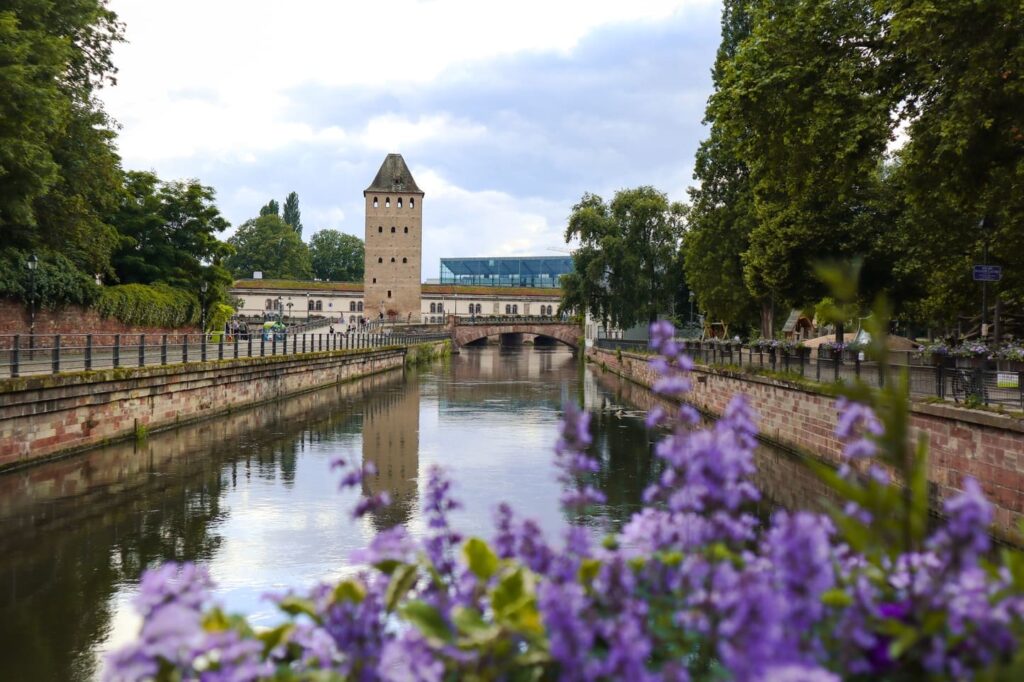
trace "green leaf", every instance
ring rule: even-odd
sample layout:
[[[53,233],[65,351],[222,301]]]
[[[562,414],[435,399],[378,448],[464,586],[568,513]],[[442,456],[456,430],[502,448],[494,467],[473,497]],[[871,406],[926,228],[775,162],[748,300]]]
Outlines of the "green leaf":
[[[402,564],[392,575],[385,594],[385,602],[387,611],[392,612],[396,607],[398,603],[414,585],[418,578],[418,566],[411,564]]]
[[[278,603],[279,608],[283,611],[291,615],[296,616],[302,614],[307,615],[315,621],[320,623],[320,618],[312,601],[293,596],[287,596]]]
[[[264,643],[263,653],[264,658],[276,647],[287,640],[289,636],[295,627],[293,623],[285,623],[273,629],[261,632],[257,634],[257,638]]]
[[[492,641],[498,637],[502,631],[500,627],[486,622],[477,610],[463,607],[457,607],[453,610],[452,617],[453,623],[466,640],[462,645],[477,646]]]
[[[387,575],[391,575],[396,568],[403,563],[392,559],[387,559],[373,564],[376,569]]]
[[[412,624],[426,637],[433,640],[448,643],[452,641],[452,633],[440,612],[433,606],[417,600],[405,604],[400,611],[401,615]]]
[[[833,588],[823,593],[821,599],[822,603],[831,607],[847,607],[853,603],[852,597],[843,589]]]
[[[601,560],[590,558],[582,559],[578,573],[578,577],[581,584],[588,586],[591,584],[598,574],[602,565]]]
[[[365,597],[365,590],[359,582],[352,580],[346,580],[339,583],[334,590],[333,597],[334,602],[349,601],[357,604],[362,602]]]
[[[522,602],[529,597],[525,587],[524,572],[521,567],[504,576],[492,591],[491,598],[491,605],[497,617],[502,617]]]
[[[463,551],[470,569],[477,577],[486,582],[497,571],[499,563],[498,557],[484,541],[478,538],[470,538],[463,547]]]

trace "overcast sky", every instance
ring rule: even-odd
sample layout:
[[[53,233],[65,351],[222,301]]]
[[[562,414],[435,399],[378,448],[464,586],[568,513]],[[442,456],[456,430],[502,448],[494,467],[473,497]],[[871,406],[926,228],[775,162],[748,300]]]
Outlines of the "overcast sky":
[[[719,38],[719,0],[519,0],[513,4],[481,0],[392,0],[388,3],[304,0],[113,0],[109,3],[125,23],[128,43],[116,48],[119,84],[102,92],[109,112],[121,125],[119,145],[126,169],[152,169],[165,179],[196,178],[215,188],[222,213],[235,225],[257,214],[264,202],[298,191],[306,241],[318,229],[333,228],[363,237],[362,194],[388,152],[401,152],[424,192],[424,278],[436,277],[442,256],[547,255],[564,246],[562,235],[571,207],[586,190],[610,198],[617,189],[649,183],[681,201],[691,180],[694,152],[705,131],[700,122],[710,89],[710,70]]]

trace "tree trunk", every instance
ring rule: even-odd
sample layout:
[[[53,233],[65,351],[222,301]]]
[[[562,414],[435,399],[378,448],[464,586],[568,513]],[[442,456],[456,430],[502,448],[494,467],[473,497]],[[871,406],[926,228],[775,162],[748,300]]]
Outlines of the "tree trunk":
[[[1002,302],[997,292],[995,299],[993,318],[993,322],[994,334],[993,338],[996,344],[1002,343],[1002,329],[1001,316]]]
[[[771,339],[774,335],[773,307],[770,301],[762,302],[761,309],[761,336],[766,339]]]

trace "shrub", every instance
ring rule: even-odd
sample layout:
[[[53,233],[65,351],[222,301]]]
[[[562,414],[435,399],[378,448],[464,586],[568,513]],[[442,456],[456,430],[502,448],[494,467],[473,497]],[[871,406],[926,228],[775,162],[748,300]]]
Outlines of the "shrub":
[[[179,327],[196,324],[199,320],[199,302],[196,296],[189,292],[162,284],[128,284],[124,285],[104,287],[94,307],[97,312],[106,317],[112,317],[128,325],[164,327]]]
[[[904,378],[878,391],[854,386],[837,403],[844,462],[840,470],[814,467],[846,504],[828,516],[801,511],[777,511],[764,525],[754,516],[759,495],[753,484],[756,418],[742,397],[734,397],[719,422],[703,429],[694,409],[652,410],[647,423],[669,429],[656,450],[664,472],[645,494],[647,506],[601,546],[593,546],[585,529],[571,526],[561,549],[549,544],[536,524],[499,505],[493,542],[463,538],[449,525],[449,512],[458,507],[447,480],[435,469],[430,472],[423,504],[428,531],[419,543],[401,525],[381,533],[353,559],[366,567],[354,577],[274,598],[286,620],[275,628],[257,632],[244,620],[209,606],[210,579],[202,567],[169,564],[143,575],[137,604],[144,618],[140,640],[113,654],[107,669],[110,679],[299,679],[404,680],[487,679],[808,681],[954,679],[1018,679],[1024,663],[1024,563],[1019,552],[1005,551],[998,563],[988,552],[992,508],[973,479],[965,479],[962,493],[946,501],[944,522],[930,526],[924,444],[909,444]],[[591,440],[587,415],[568,407],[555,451],[567,511],[604,501],[594,484],[599,465],[587,452]],[[678,399],[688,390],[690,361],[674,343],[672,326],[657,322],[652,330],[658,393]],[[342,486],[357,487],[374,469],[342,463]],[[389,503],[385,492],[360,501],[356,516]],[[889,471],[898,473],[906,488],[889,484]]]
[[[207,331],[223,332],[226,324],[231,318],[235,314],[235,310],[229,305],[222,303],[215,303],[209,310],[207,316]]]
[[[57,253],[43,253],[39,258],[38,267],[34,274],[36,306],[41,309],[52,309],[69,304],[88,306],[95,302],[101,290],[92,277],[78,269],[70,260]],[[28,304],[31,294],[30,275],[25,263],[31,254],[14,249],[3,249],[0,253],[0,297],[14,298]]]

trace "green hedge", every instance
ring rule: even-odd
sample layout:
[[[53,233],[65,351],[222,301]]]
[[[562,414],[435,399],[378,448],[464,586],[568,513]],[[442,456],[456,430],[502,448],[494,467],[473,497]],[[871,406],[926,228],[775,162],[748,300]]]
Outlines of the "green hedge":
[[[104,317],[113,317],[126,324],[140,326],[175,327],[197,324],[200,318],[200,310],[198,298],[191,293],[162,284],[142,285],[138,284],[103,287],[94,309]]]
[[[46,253],[40,255],[37,269],[32,277],[26,265],[30,253],[10,248],[0,250],[0,298],[12,298],[28,304],[34,279],[35,303],[39,309],[52,309],[69,304],[91,306],[99,298],[102,287],[98,286],[92,277],[78,269],[72,262],[60,254]]]

